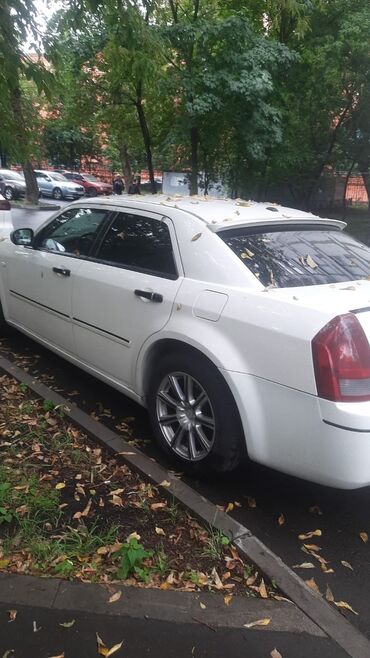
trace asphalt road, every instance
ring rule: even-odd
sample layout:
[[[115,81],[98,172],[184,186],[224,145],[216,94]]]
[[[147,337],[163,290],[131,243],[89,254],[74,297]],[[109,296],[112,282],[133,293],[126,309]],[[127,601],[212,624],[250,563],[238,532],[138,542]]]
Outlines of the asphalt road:
[[[230,476],[209,477],[201,482],[195,479],[191,481],[192,486],[217,504],[226,505],[230,502],[237,503],[231,514],[246,526],[290,566],[311,562],[315,567],[310,569],[296,568],[298,574],[307,580],[313,578],[324,595],[329,587],[336,601],[346,601],[359,615],[346,611],[346,616],[370,638],[370,617],[368,609],[368,591],[370,583],[370,541],[365,543],[359,533],[370,533],[370,488],[354,491],[339,491],[304,482],[257,465],[247,464]],[[98,416],[101,422],[118,432],[122,422],[128,423],[132,432],[131,439],[137,441],[140,448],[165,465],[165,460],[151,440],[151,430],[146,412],[126,397],[96,380],[19,334],[15,334],[10,340],[1,340],[0,350],[3,355],[14,360],[33,374],[44,379],[45,383],[60,391],[85,410]],[[322,536],[315,536],[306,542],[321,547],[316,552],[327,561],[325,574],[320,567],[318,560],[302,551],[303,541],[298,540],[298,534],[321,530]],[[14,226],[35,226],[46,218],[46,213],[33,213],[17,210],[14,214]]]

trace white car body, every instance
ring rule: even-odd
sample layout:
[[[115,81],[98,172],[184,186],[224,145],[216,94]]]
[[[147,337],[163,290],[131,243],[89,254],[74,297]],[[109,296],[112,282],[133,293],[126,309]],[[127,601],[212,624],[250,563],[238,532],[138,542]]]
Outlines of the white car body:
[[[5,235],[9,235],[13,228],[12,216],[10,203],[0,194],[0,237]]]
[[[336,220],[322,220],[311,214],[278,206],[227,200],[212,201],[200,198],[132,197],[81,200],[67,207],[109,209],[160,220],[168,226],[178,273],[176,278],[166,278],[135,270],[113,267],[97,260],[72,257],[57,252],[14,245],[9,239],[0,243],[0,299],[7,322],[145,406],[145,388],[152,351],[159,341],[179,341],[204,354],[221,372],[235,400],[240,415],[249,459],[290,474],[327,485],[344,488],[356,488],[370,484],[370,401],[336,402],[318,396],[312,353],[312,340],[323,327],[335,317],[353,310],[368,339],[370,335],[370,281],[362,279],[353,282],[281,288],[265,287],[217,234],[221,230],[244,227],[263,228],[315,225],[343,229],[345,224]],[[163,304],[154,304],[133,294],[137,288],[163,296]],[[54,275],[53,267],[68,268],[69,278]]]

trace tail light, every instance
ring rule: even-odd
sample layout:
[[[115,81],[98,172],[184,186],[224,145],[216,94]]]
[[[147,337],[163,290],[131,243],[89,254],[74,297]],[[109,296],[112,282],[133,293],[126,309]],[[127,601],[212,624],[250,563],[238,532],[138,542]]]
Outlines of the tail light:
[[[9,202],[9,201],[1,199],[0,200],[0,210],[11,210],[11,206]]]
[[[355,315],[350,313],[343,315],[337,316],[321,329],[312,342],[313,361],[318,395],[323,398],[335,401],[370,401],[370,345],[360,323]]]

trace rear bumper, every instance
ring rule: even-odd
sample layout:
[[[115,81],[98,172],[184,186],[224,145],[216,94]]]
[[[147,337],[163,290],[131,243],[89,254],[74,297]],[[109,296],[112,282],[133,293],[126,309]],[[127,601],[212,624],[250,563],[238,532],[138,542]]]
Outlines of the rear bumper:
[[[286,473],[328,486],[344,489],[354,489],[370,485],[370,403],[335,403],[252,376],[234,372],[224,371],[223,373],[231,388],[239,408],[244,430],[248,452],[251,459]]]

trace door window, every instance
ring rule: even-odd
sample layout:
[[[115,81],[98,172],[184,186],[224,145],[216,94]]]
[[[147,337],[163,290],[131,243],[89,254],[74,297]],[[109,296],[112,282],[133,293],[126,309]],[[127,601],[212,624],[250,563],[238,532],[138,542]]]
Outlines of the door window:
[[[36,240],[36,248],[48,250],[81,257],[86,257],[89,253],[98,232],[109,212],[108,210],[87,208],[72,208],[60,214],[48,225],[41,231]]]
[[[165,222],[147,217],[126,213],[119,213],[109,229],[98,251],[97,258],[109,264],[131,269],[148,272],[167,278],[174,279],[178,276],[174,258],[169,228]]]

